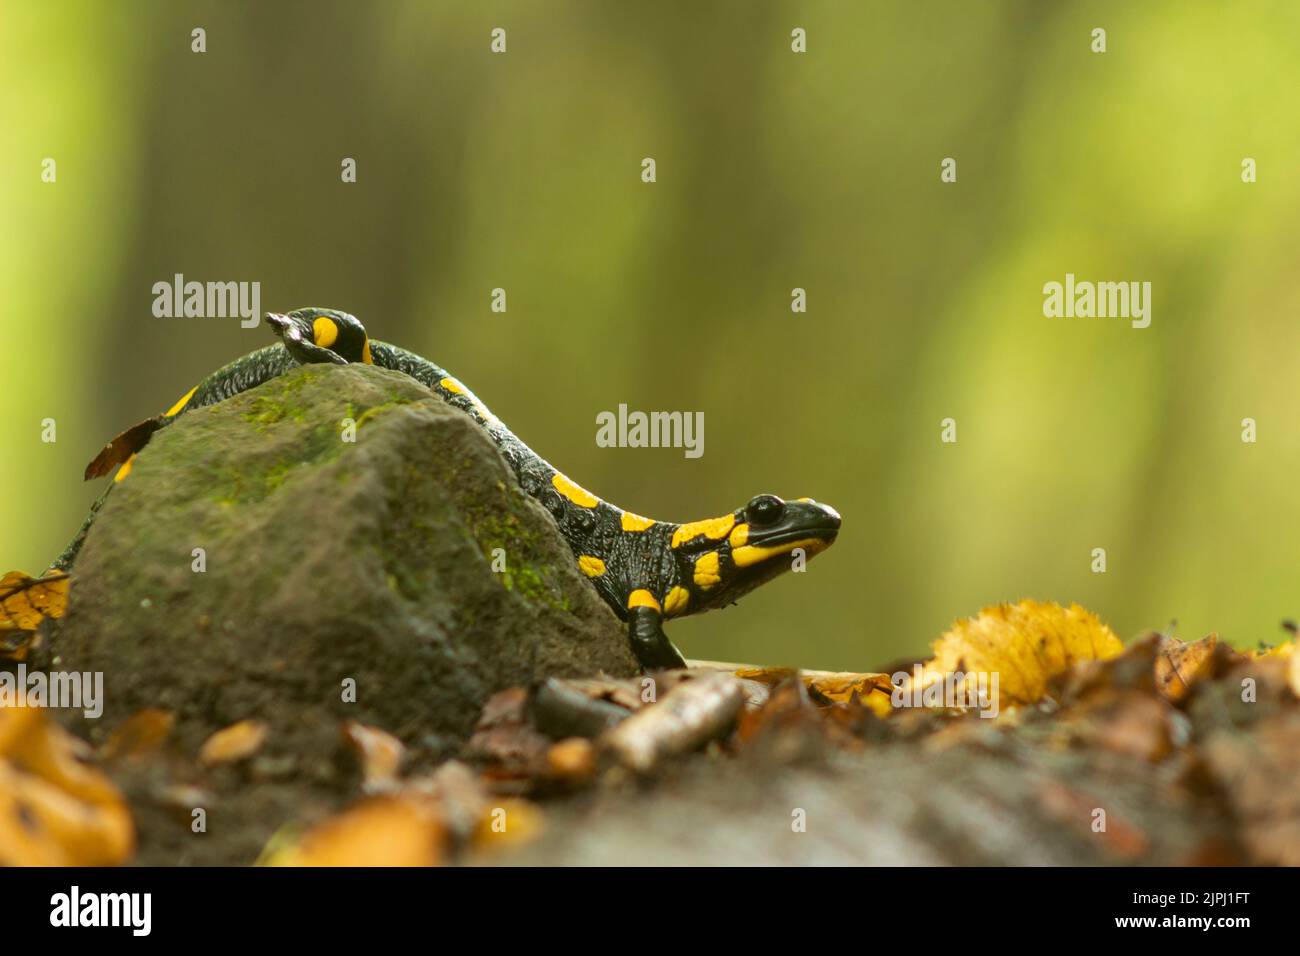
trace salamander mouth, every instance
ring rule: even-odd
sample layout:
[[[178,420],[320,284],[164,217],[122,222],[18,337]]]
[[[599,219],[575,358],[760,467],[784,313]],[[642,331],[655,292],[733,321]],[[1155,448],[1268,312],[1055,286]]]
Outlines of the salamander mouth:
[[[748,543],[766,548],[770,548],[812,539],[819,540],[829,544],[835,540],[839,531],[839,522],[827,522],[779,530],[766,535],[751,531]]]
[[[272,328],[275,334],[282,338],[290,335],[294,338],[301,338],[301,334],[297,331],[297,327],[293,320],[288,316],[282,314],[267,312],[264,319]]]
[[[767,528],[750,524],[746,544],[769,549],[811,540],[819,541],[828,546],[836,539],[842,523],[840,515],[834,508],[820,503],[799,501],[790,503],[784,520]]]

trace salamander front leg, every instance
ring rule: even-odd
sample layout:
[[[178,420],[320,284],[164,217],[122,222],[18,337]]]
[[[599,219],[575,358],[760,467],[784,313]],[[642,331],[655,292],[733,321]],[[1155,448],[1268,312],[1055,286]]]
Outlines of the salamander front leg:
[[[676,647],[672,644],[663,631],[661,613],[653,607],[639,606],[630,609],[628,615],[629,638],[634,652],[644,669],[657,670],[686,667],[685,660]]]

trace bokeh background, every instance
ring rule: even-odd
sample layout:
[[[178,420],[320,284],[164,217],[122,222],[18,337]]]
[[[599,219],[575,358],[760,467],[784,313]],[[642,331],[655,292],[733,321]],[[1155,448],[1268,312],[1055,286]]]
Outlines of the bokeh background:
[[[428,355],[468,383],[524,440],[594,492],[637,512],[678,521],[723,513],[763,490],[833,502],[846,519],[839,544],[808,568],[756,592],[735,609],[678,622],[671,632],[689,656],[862,670],[920,651],[955,618],[1022,595],[1088,605],[1125,637],[1176,620],[1184,638],[1216,631],[1242,646],[1279,637],[1278,620],[1300,613],[1300,416],[1294,365],[1300,338],[1300,4],[1289,2],[595,2],[1,2],[0,7],[0,451],[0,566],[40,570],[66,544],[101,485],[80,482],[82,466],[118,430],[164,408],[210,370],[271,340],[231,319],[155,319],[152,283],[170,279],[261,281],[263,310],[325,304],[357,313],[374,335]],[[1153,282],[1153,325],[1138,332],[1122,320],[1044,319],[1042,285],[1069,272],[1083,278]],[[596,447],[595,415],[623,402],[636,409],[704,411],[706,453]],[[940,183],[940,161],[958,159],[958,183]],[[808,313],[791,314],[793,287],[808,289]],[[508,53],[490,53],[489,32],[507,29]],[[793,27],[807,29],[808,54],[790,52]],[[1091,573],[1092,548],[1107,548],[1108,573]],[[1108,30],[1108,53],[1091,53],[1091,29]],[[958,443],[939,442],[943,418],[957,419]],[[340,182],[342,158],[357,159],[358,183]],[[489,310],[492,288],[507,289],[508,313]],[[57,159],[58,183],[41,183],[42,158]],[[1258,443],[1242,444],[1242,418],[1258,420]],[[58,420],[57,443],[39,441],[44,417]],[[641,183],[640,161],[656,158],[658,182]],[[207,53],[190,52],[193,27],[207,29]],[[1245,156],[1258,160],[1258,183],[1240,181]]]

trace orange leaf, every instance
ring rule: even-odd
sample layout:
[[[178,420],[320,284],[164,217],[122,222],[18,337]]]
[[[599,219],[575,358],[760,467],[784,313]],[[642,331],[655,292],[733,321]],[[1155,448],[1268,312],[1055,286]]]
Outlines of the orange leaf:
[[[264,863],[275,866],[434,866],[442,860],[445,840],[445,830],[430,807],[418,801],[399,796],[379,796],[365,799],[344,812],[314,827],[297,842],[270,853]]]
[[[1187,643],[1173,637],[1162,637],[1158,645],[1154,666],[1156,687],[1162,696],[1173,702],[1181,701],[1190,691],[1193,683],[1209,674],[1218,640],[1217,634],[1212,634],[1198,641]]]
[[[265,723],[258,720],[251,719],[238,722],[211,735],[202,745],[199,756],[199,761],[207,766],[238,761],[248,758],[260,750],[266,739],[269,729]]]
[[[0,863],[15,865],[111,865],[123,862],[134,849],[134,829],[130,814],[120,793],[103,773],[83,761],[89,747],[47,720],[43,712],[31,707],[0,707]]]

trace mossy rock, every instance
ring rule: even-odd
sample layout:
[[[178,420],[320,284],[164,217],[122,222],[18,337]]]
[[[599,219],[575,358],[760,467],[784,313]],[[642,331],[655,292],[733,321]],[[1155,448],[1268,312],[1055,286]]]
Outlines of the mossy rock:
[[[188,749],[214,729],[248,717],[268,720],[282,750],[299,753],[336,745],[340,720],[377,724],[413,745],[444,753],[466,737],[490,692],[547,675],[634,674],[637,668],[618,621],[576,570],[571,552],[548,515],[519,489],[510,470],[480,426],[396,371],[354,366],[306,366],[215,406],[193,411],[157,434],[107,500],[74,567],[71,606],[49,647],[59,668],[105,672],[105,716],[79,729],[95,737],[141,707],[163,708],[177,714],[180,742]],[[347,680],[355,681],[356,703],[343,700]],[[493,571],[494,548],[504,555],[505,572]],[[344,420],[355,421],[355,441],[345,441]],[[196,549],[201,549],[206,569],[196,572]]]

